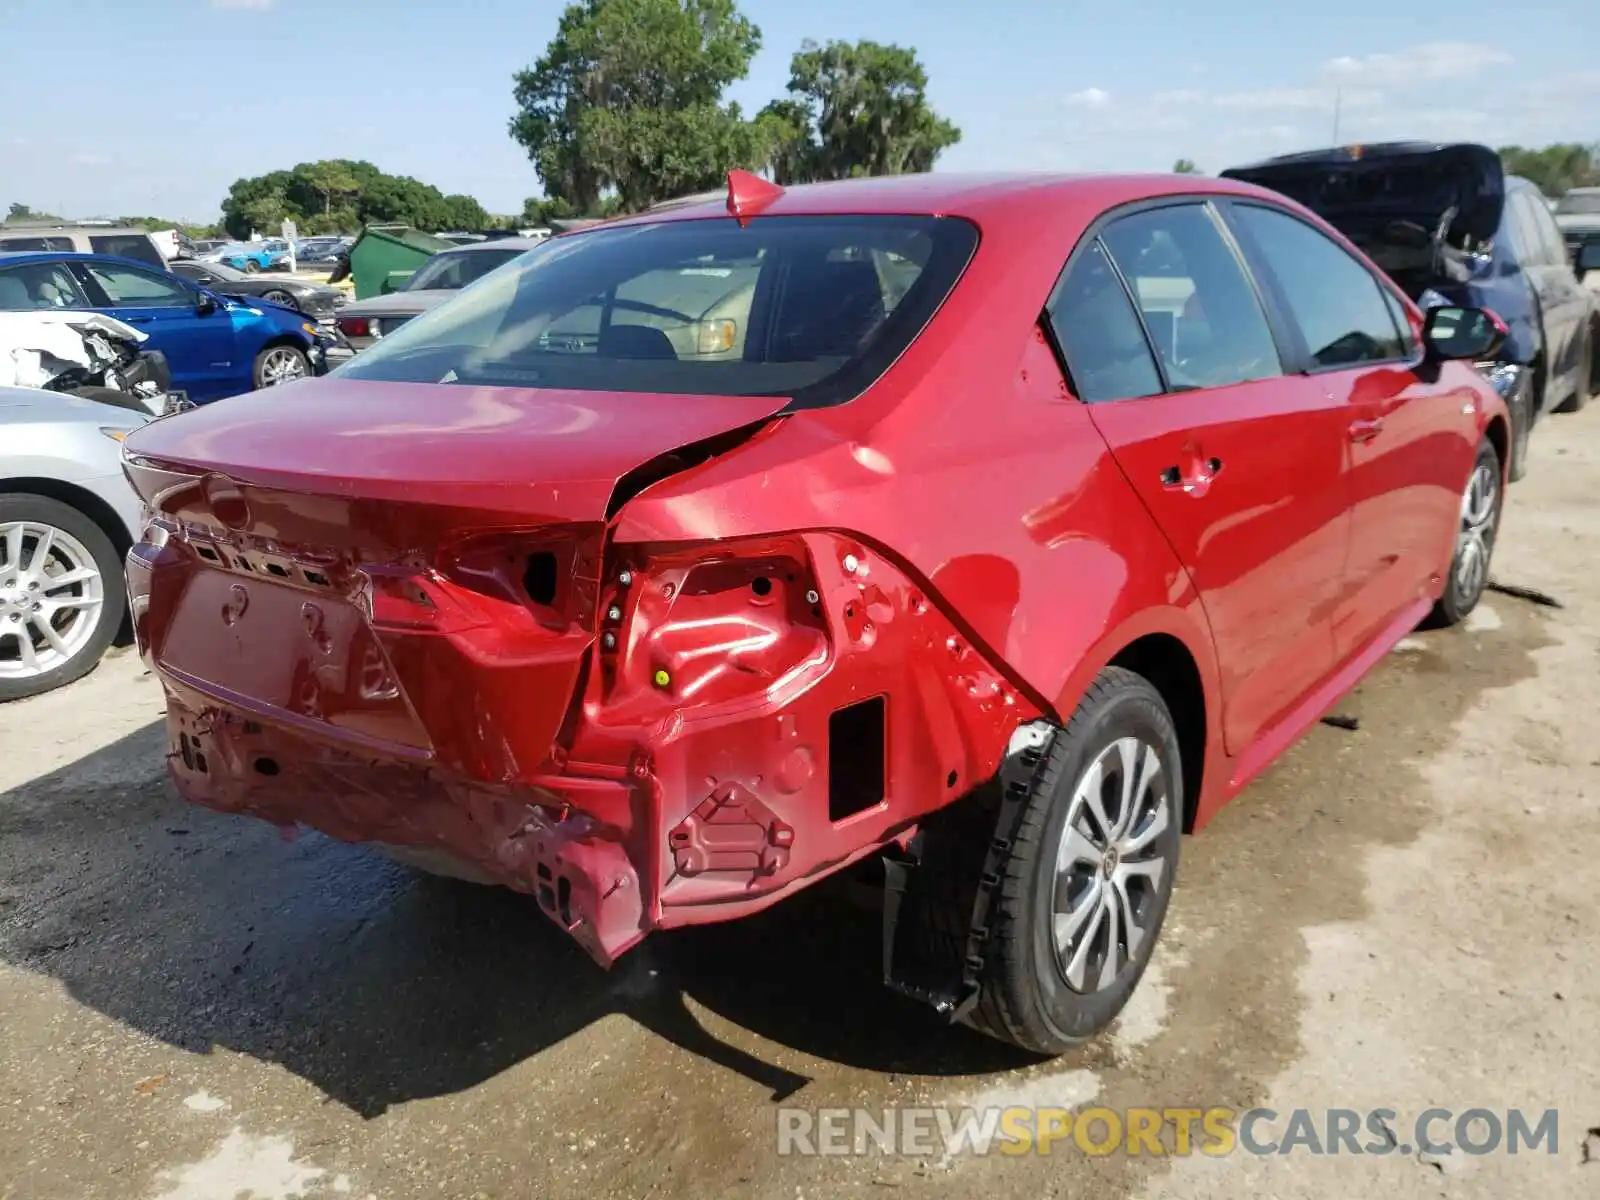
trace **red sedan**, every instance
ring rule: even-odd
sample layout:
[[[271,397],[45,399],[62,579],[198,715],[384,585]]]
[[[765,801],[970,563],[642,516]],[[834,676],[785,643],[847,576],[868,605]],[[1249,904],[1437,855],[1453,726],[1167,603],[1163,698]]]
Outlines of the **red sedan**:
[[[1474,369],[1504,334],[1491,312],[1417,308],[1330,226],[1281,196],[1244,184],[1191,177],[898,177],[783,189],[736,171],[725,201],[697,202],[559,237],[505,266],[329,375],[156,421],[127,439],[126,466],[151,515],[128,564],[139,646],[164,685],[176,785],[191,801],[378,846],[421,867],[522,889],[604,965],[654,931],[745,916],[851,864],[883,869],[886,981],[1004,1039],[1052,1053],[1105,1027],[1136,987],[1167,910],[1183,832],[1200,828],[1421,621],[1457,622],[1480,600],[1501,511],[1508,424],[1502,400]]]

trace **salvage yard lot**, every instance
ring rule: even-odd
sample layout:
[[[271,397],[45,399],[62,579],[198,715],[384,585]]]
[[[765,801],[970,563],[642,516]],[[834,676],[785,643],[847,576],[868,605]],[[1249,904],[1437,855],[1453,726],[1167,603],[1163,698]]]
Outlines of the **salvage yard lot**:
[[[1560,598],[1560,610],[1493,593],[1463,628],[1409,637],[1340,709],[1358,729],[1320,727],[1185,848],[1172,917],[1148,978],[1112,1035],[1043,1066],[939,1020],[878,986],[875,921],[834,885],[737,925],[655,937],[606,976],[520,896],[431,879],[313,834],[286,843],[272,828],[183,806],[164,781],[158,686],[124,653],[75,686],[0,710],[0,1197],[35,1200],[381,1197],[939,1195],[1239,1196],[1596,1196],[1600,1162],[1585,1164],[1585,1130],[1600,1125],[1600,979],[1592,929],[1600,908],[1600,492],[1600,407],[1540,424],[1527,480],[1512,488],[1494,574]],[[777,1098],[800,1107],[978,1104],[1149,1105],[1560,1110],[1558,1152],[1426,1162],[1420,1158],[1090,1158],[1065,1145],[1049,1157],[940,1160],[778,1157]]]

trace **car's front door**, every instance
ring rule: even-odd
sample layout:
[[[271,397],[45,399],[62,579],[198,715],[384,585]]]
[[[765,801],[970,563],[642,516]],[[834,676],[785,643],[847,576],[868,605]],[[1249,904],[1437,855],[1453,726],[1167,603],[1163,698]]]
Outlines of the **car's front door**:
[[[229,312],[186,281],[174,275],[108,259],[86,259],[75,262],[86,290],[95,300],[96,307],[150,335],[149,347],[163,352],[173,375],[173,387],[188,391],[194,400],[214,399],[238,389],[232,386],[240,372],[234,361],[239,353]]]
[[[1281,207],[1233,200],[1223,210],[1260,279],[1287,316],[1296,342],[1294,367],[1347,413],[1345,433],[1350,445],[1351,547],[1344,588],[1334,618],[1335,646],[1341,662],[1359,653],[1370,641],[1429,598],[1452,553],[1462,489],[1477,451],[1472,391],[1442,381],[1438,370],[1425,368],[1405,307],[1368,267],[1322,231]]]
[[[1185,199],[1114,215],[1077,251],[1051,302],[1049,316],[1077,392],[1124,472],[1184,565],[1208,615],[1222,678],[1224,739],[1232,756],[1252,746],[1330,673],[1335,659],[1330,617],[1342,580],[1349,536],[1346,413],[1319,385],[1283,373],[1280,345],[1245,266],[1210,203]]]

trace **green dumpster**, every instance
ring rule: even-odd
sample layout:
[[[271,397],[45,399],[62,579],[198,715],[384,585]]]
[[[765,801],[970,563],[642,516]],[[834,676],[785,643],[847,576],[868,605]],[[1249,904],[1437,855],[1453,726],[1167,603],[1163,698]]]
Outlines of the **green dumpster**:
[[[404,225],[367,226],[350,249],[350,261],[356,299],[360,300],[398,290],[426,259],[441,250],[451,248],[453,243]]]

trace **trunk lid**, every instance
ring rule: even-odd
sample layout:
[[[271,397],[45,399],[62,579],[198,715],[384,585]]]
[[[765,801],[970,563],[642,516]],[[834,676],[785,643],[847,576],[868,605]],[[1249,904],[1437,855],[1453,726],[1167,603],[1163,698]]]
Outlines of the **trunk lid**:
[[[1471,263],[1462,263],[1462,252],[1480,250],[1498,231],[1505,205],[1505,176],[1497,153],[1485,146],[1469,143],[1445,145],[1403,142],[1304,152],[1222,171],[1220,176],[1272,189],[1306,206],[1349,237],[1413,297],[1439,279],[1463,281],[1472,275]]]
[[[172,686],[199,692],[217,709],[394,757],[427,759],[491,782],[526,780],[550,757],[594,639],[606,522],[618,482],[643,466],[669,473],[673,452],[762,421],[785,406],[782,397],[645,396],[327,379],[253,393],[152,422],[124,443],[127,472],[158,524],[130,554],[129,577],[140,649]]]
[[[538,523],[603,521],[614,487],[623,476],[662,455],[773,416],[787,405],[784,397],[643,394],[380,382],[327,378],[243,395],[152,423],[125,444],[131,462],[193,474],[220,473],[237,482],[321,496],[494,511]]]
[[[1453,243],[1464,237],[1487,241],[1498,229],[1505,198],[1504,171],[1498,155],[1488,147],[1469,143],[1445,145],[1404,142],[1313,151],[1270,159],[1260,163],[1223,170],[1220,176],[1263,186],[1289,196],[1341,229],[1346,221],[1359,226],[1382,220],[1412,222],[1432,231],[1451,208],[1456,211],[1449,230]]]

